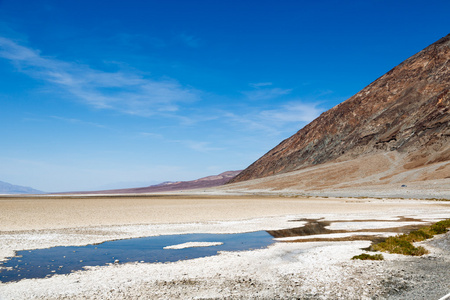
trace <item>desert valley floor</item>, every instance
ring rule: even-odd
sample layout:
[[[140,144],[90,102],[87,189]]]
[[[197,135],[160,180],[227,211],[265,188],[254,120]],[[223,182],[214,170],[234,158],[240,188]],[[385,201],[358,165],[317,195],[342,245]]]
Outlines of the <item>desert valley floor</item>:
[[[367,261],[351,260],[352,256],[367,252],[361,249],[368,247],[371,242],[356,236],[384,236],[398,234],[392,229],[438,221],[450,217],[450,201],[378,198],[328,198],[273,195],[239,195],[178,193],[163,195],[6,197],[0,197],[0,261],[13,256],[15,251],[65,246],[96,244],[106,241],[139,237],[193,233],[237,233],[263,230],[270,231],[303,227],[311,220],[327,221],[327,229],[346,231],[351,233],[316,234],[306,237],[291,235],[276,238],[276,242],[263,249],[235,252],[223,251],[214,256],[163,263],[150,263],[132,262],[90,267],[65,275],[56,275],[45,278],[0,283],[0,299],[239,299],[439,299],[450,292],[450,271],[449,233],[422,243],[431,253],[421,257],[410,257],[394,254],[384,254],[385,261]]]

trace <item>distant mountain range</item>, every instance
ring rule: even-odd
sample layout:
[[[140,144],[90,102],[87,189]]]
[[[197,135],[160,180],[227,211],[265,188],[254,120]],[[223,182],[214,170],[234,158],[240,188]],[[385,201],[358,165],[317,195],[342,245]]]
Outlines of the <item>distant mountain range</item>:
[[[194,180],[190,181],[180,181],[172,182],[170,181],[161,183],[156,185],[152,185],[147,187],[134,188],[122,189],[106,190],[96,191],[82,191],[62,193],[57,194],[132,194],[149,193],[166,192],[187,190],[194,189],[207,188],[219,186],[223,185],[232,179],[241,172],[240,170],[238,171],[228,171],[217,175],[209,176]]]
[[[0,194],[43,194],[44,192],[28,187],[16,185],[0,181]]]
[[[391,184],[437,180],[449,181],[450,177],[450,34],[449,34],[403,62],[369,85],[352,97],[322,114],[316,119],[271,150],[230,181],[246,188],[314,190],[330,187],[344,187]]]

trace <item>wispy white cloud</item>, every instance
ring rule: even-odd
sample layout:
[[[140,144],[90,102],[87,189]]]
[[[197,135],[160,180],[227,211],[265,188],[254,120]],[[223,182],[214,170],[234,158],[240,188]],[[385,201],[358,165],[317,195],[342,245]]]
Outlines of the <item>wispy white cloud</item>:
[[[263,131],[271,135],[278,135],[285,131],[299,130],[301,126],[310,122],[319,116],[323,111],[323,109],[319,108],[317,103],[305,103],[298,101],[293,101],[275,108],[257,111],[251,110],[244,114],[239,114],[231,112],[224,112],[224,118],[230,120],[230,124],[235,124],[246,130],[257,131]]]
[[[283,105],[278,108],[270,110],[264,110],[260,112],[259,117],[264,120],[269,121],[273,123],[289,123],[293,122],[297,123],[304,122],[310,122],[319,116],[319,115],[323,110],[319,109],[316,104],[307,104],[299,102],[292,102]]]
[[[279,134],[279,130],[269,124],[263,122],[254,114],[239,114],[232,112],[225,112],[222,117],[228,121],[226,122],[234,127],[238,127],[240,130],[253,131],[263,131],[270,135],[274,135]]]
[[[55,58],[44,56],[37,50],[23,46],[10,39],[0,37],[0,57],[11,61],[16,66],[17,70],[35,78],[54,85],[78,99],[91,106],[102,109],[113,109],[124,113],[144,116],[148,116],[165,112],[174,112],[178,110],[181,103],[192,102],[200,99],[200,92],[190,87],[185,87],[173,79],[156,80],[142,77],[136,74],[122,71],[112,72],[106,72],[94,69],[86,65],[62,61]]]
[[[272,84],[272,82],[262,82],[260,83],[250,83],[249,85],[254,88],[258,88],[267,86],[271,86]]]
[[[188,149],[194,150],[194,151],[203,153],[207,153],[212,151],[216,151],[223,150],[223,148],[213,146],[211,142],[204,141],[190,140],[166,140],[166,142],[179,144]]]
[[[52,119],[54,119],[69,123],[76,124],[85,125],[100,128],[107,128],[106,126],[93,122],[85,121],[74,118],[70,118],[55,116],[51,116]]]
[[[242,92],[248,99],[254,101],[269,100],[274,99],[278,97],[287,95],[291,93],[292,89],[270,88],[259,88],[250,91],[246,91]],[[261,86],[259,87],[263,87],[265,86]]]
[[[257,83],[251,83],[250,86],[254,88],[253,90],[241,92],[246,96],[248,100],[268,100],[272,103],[279,100],[282,104],[278,106],[273,106],[269,108],[264,108],[260,105],[256,105],[246,110],[246,114],[241,114],[233,112],[225,113],[225,117],[230,119],[239,124],[245,125],[245,129],[261,130],[275,135],[293,126],[300,126],[311,121],[317,117],[323,110],[319,108],[317,102],[306,102],[293,98],[291,94],[294,89],[285,89],[272,87],[272,82],[261,82]]]

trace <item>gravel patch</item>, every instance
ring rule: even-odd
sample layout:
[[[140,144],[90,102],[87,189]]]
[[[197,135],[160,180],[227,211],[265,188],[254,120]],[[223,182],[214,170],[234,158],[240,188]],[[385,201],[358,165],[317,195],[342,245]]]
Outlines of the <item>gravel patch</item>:
[[[436,237],[429,241],[418,243],[431,251],[431,254],[420,257],[408,257],[404,259],[392,262],[386,266],[387,271],[390,275],[383,283],[383,288],[387,289],[387,298],[396,300],[405,299],[439,299],[450,293],[450,232]]]

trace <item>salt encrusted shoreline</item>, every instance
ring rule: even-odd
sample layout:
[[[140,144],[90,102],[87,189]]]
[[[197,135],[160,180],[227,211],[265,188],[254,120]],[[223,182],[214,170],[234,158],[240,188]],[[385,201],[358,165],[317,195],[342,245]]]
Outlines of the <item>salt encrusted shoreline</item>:
[[[342,242],[275,243],[266,249],[238,252],[222,252],[216,256],[171,263],[132,263],[93,267],[67,275],[58,275],[44,279],[28,279],[17,282],[0,284],[0,299],[136,299],[140,298],[163,299],[331,299],[400,299],[406,294],[410,300],[426,293],[436,299],[449,292],[450,274],[445,273],[450,262],[449,251],[441,248],[432,243],[423,243],[432,253],[423,257],[409,257],[384,253],[385,261],[355,261],[350,258],[361,253],[371,243],[367,241],[349,241]],[[360,229],[385,228],[391,222],[374,222],[374,220],[396,220],[399,216],[410,217],[432,222],[450,216],[450,207],[445,205],[435,205],[431,203],[429,207],[394,209],[388,211],[376,210],[369,212],[312,213],[236,220],[202,222],[178,224],[144,224],[57,229],[30,231],[2,232],[0,236],[0,259],[13,254],[13,250],[41,248],[59,245],[82,245],[116,239],[167,234],[194,233],[232,233],[301,227],[305,222],[294,221],[301,219],[348,220],[359,220],[359,222],[346,222],[332,223],[329,228]],[[432,290],[426,289],[429,282],[435,282]],[[450,239],[449,234],[434,239]],[[433,268],[436,272],[426,272],[427,268]],[[415,223],[400,221],[400,225]]]
[[[200,247],[205,247],[218,246],[223,244],[223,242],[188,242],[186,243],[185,243],[174,245],[164,247],[163,249],[182,249]]]
[[[445,280],[450,279],[442,274],[449,262],[448,257],[439,256],[440,252],[435,250],[425,258],[414,258],[385,254],[386,261],[352,261],[351,257],[361,252],[360,248],[369,246],[368,242],[358,242],[286,244],[279,243],[263,250],[239,252],[225,252],[218,256],[171,263],[148,264],[134,263],[88,268],[90,270],[38,280],[25,280],[15,283],[0,285],[0,295],[5,299],[134,299],[142,298],[161,299],[296,299],[403,299],[402,294],[407,293],[410,299],[418,299],[414,295],[432,295],[431,299],[437,299],[446,292]],[[430,263],[437,273],[430,273],[426,281],[435,282],[434,290],[428,291],[420,285],[424,272],[416,276],[418,270],[410,266],[414,264],[423,268]]]

